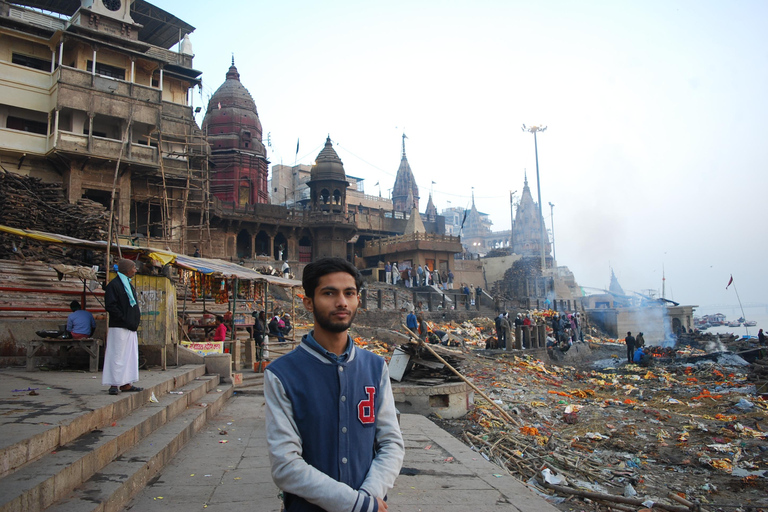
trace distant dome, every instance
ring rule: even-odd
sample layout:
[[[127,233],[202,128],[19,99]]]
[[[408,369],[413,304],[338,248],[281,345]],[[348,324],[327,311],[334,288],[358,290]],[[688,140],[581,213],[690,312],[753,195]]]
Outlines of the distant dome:
[[[262,139],[262,127],[253,98],[240,81],[240,76],[233,60],[232,64],[227,73],[225,82],[218,88],[209,101],[206,114],[203,120],[203,128],[207,130],[208,139],[214,141],[219,135],[239,134],[243,130],[252,131],[249,138],[259,141],[259,146]],[[229,140],[219,140],[212,143],[213,149],[236,148],[240,146],[236,137]]]
[[[311,181],[324,180],[335,180],[346,181],[346,177],[342,162],[338,155],[333,148],[330,137],[328,137],[322,151],[317,156],[316,161],[311,170]]]

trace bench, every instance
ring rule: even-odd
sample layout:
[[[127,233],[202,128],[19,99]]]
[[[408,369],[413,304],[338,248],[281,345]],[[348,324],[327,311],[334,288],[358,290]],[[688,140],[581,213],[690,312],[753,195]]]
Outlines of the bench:
[[[48,338],[32,340],[27,342],[26,367],[27,372],[35,369],[34,362],[34,358],[39,349],[46,346],[59,348],[59,355],[60,359],[64,359],[67,352],[73,348],[78,347],[86,351],[90,355],[89,368],[89,372],[98,372],[99,356],[100,345],[104,344],[102,340],[93,338],[73,339]]]

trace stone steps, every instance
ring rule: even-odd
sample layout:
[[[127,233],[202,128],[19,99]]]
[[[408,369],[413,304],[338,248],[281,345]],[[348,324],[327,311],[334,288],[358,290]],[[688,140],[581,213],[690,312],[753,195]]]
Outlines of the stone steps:
[[[204,376],[204,366],[192,365],[166,375],[156,375],[154,383],[138,393],[122,393],[116,397],[103,397],[104,391],[91,397],[94,407],[68,413],[66,404],[57,412],[66,416],[66,420],[41,432],[30,431],[27,436],[5,446],[2,452],[5,475],[0,481],[0,512],[39,512],[43,510],[104,510],[108,503],[115,511],[143,486],[194,434],[212,416],[220,409],[232,393],[231,385],[219,385],[218,375]],[[94,500],[94,488],[104,489],[98,492],[99,499]],[[83,507],[88,502],[92,508]]]

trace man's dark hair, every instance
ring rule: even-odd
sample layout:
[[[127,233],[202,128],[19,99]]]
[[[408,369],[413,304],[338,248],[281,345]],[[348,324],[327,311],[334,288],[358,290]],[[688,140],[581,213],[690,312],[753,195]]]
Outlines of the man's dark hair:
[[[70,308],[72,311],[76,311],[81,309],[81,305],[80,304],[77,300],[73,300],[70,304]]]
[[[361,275],[357,268],[346,260],[336,257],[330,258],[323,258],[309,264],[304,268],[302,278],[302,284],[307,297],[314,298],[315,291],[319,283],[320,278],[328,274],[338,272],[344,272],[350,274],[355,280],[355,285],[358,292],[363,288],[363,280]]]

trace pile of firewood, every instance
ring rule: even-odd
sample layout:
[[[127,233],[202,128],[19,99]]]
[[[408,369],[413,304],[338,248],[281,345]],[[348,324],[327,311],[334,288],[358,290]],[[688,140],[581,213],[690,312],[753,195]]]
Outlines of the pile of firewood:
[[[109,217],[107,209],[100,203],[83,198],[72,204],[66,200],[61,185],[54,183],[45,183],[40,179],[2,171],[0,175],[0,224],[14,228],[35,230],[65,235],[88,240],[106,240]],[[0,239],[0,258],[29,257],[34,253],[38,257],[50,249],[55,253],[63,252],[63,248],[52,249],[49,244],[27,239],[22,240],[18,237],[11,235],[3,235]]]
[[[747,376],[747,380],[755,383],[757,394],[764,395],[768,395],[768,358],[764,357],[753,362],[750,366],[750,370]]]

